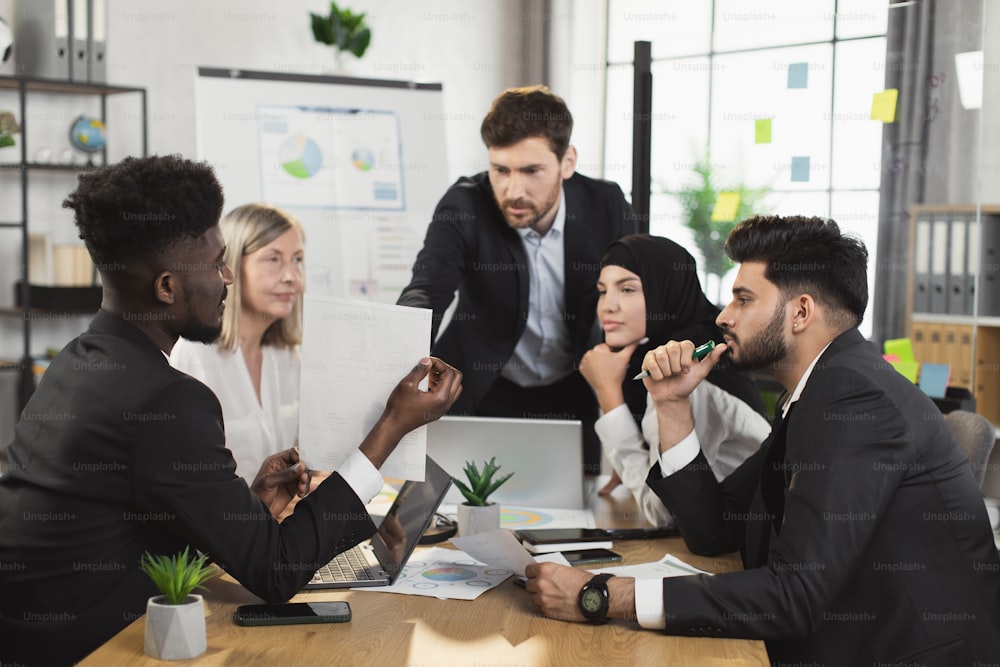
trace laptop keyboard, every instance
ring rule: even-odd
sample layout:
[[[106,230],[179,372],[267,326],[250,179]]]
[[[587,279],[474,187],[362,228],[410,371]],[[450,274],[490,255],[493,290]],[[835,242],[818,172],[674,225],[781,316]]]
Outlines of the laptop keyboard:
[[[331,583],[343,581],[364,581],[376,579],[376,573],[368,566],[367,561],[362,552],[356,547],[340,554],[327,564],[318,569],[312,578],[311,583]]]

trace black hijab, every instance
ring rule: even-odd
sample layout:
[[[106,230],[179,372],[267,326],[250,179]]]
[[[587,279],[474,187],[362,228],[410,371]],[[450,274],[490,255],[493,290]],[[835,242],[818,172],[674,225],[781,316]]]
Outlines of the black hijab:
[[[641,281],[647,312],[646,334],[648,342],[638,347],[631,357],[623,389],[626,404],[639,425],[646,410],[647,392],[643,383],[631,380],[640,370],[646,352],[671,340],[690,340],[697,346],[711,340],[721,344],[722,334],[715,321],[721,311],[706,298],[701,288],[694,259],[686,250],[669,239],[645,234],[635,234],[615,241],[607,249],[601,261],[601,267],[612,265],[619,266],[638,275]],[[709,373],[707,380],[747,403],[760,414],[765,415],[763,402],[755,384],[747,375],[732,368],[725,357]]]

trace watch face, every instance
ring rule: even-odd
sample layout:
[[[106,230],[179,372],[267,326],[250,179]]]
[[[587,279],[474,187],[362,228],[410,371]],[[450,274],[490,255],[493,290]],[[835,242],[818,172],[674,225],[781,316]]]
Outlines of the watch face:
[[[581,604],[584,610],[588,612],[595,612],[599,611],[602,605],[603,595],[599,589],[593,588],[584,591],[581,601]]]

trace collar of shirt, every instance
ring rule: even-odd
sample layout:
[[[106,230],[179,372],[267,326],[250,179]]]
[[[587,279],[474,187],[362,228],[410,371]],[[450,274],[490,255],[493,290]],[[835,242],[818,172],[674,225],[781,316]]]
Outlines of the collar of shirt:
[[[792,404],[798,400],[818,360],[830,345],[829,342],[816,356],[812,361],[800,379],[789,399],[785,403],[782,408],[782,418],[785,418]]]
[[[566,213],[566,209],[565,205],[566,199],[564,190],[561,186],[558,208],[552,224],[545,236],[552,234],[554,238],[558,239],[561,235],[565,227]],[[523,240],[527,240],[531,236],[539,238],[544,238],[529,226],[524,228],[517,228],[516,230]]]

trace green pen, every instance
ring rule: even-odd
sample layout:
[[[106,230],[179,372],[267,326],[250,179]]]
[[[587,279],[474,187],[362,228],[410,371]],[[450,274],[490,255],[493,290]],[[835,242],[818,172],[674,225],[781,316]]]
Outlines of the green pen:
[[[693,351],[692,358],[694,360],[701,360],[711,352],[717,344],[711,340],[699,346]],[[632,380],[642,380],[650,375],[648,371],[644,370],[635,376]]]

